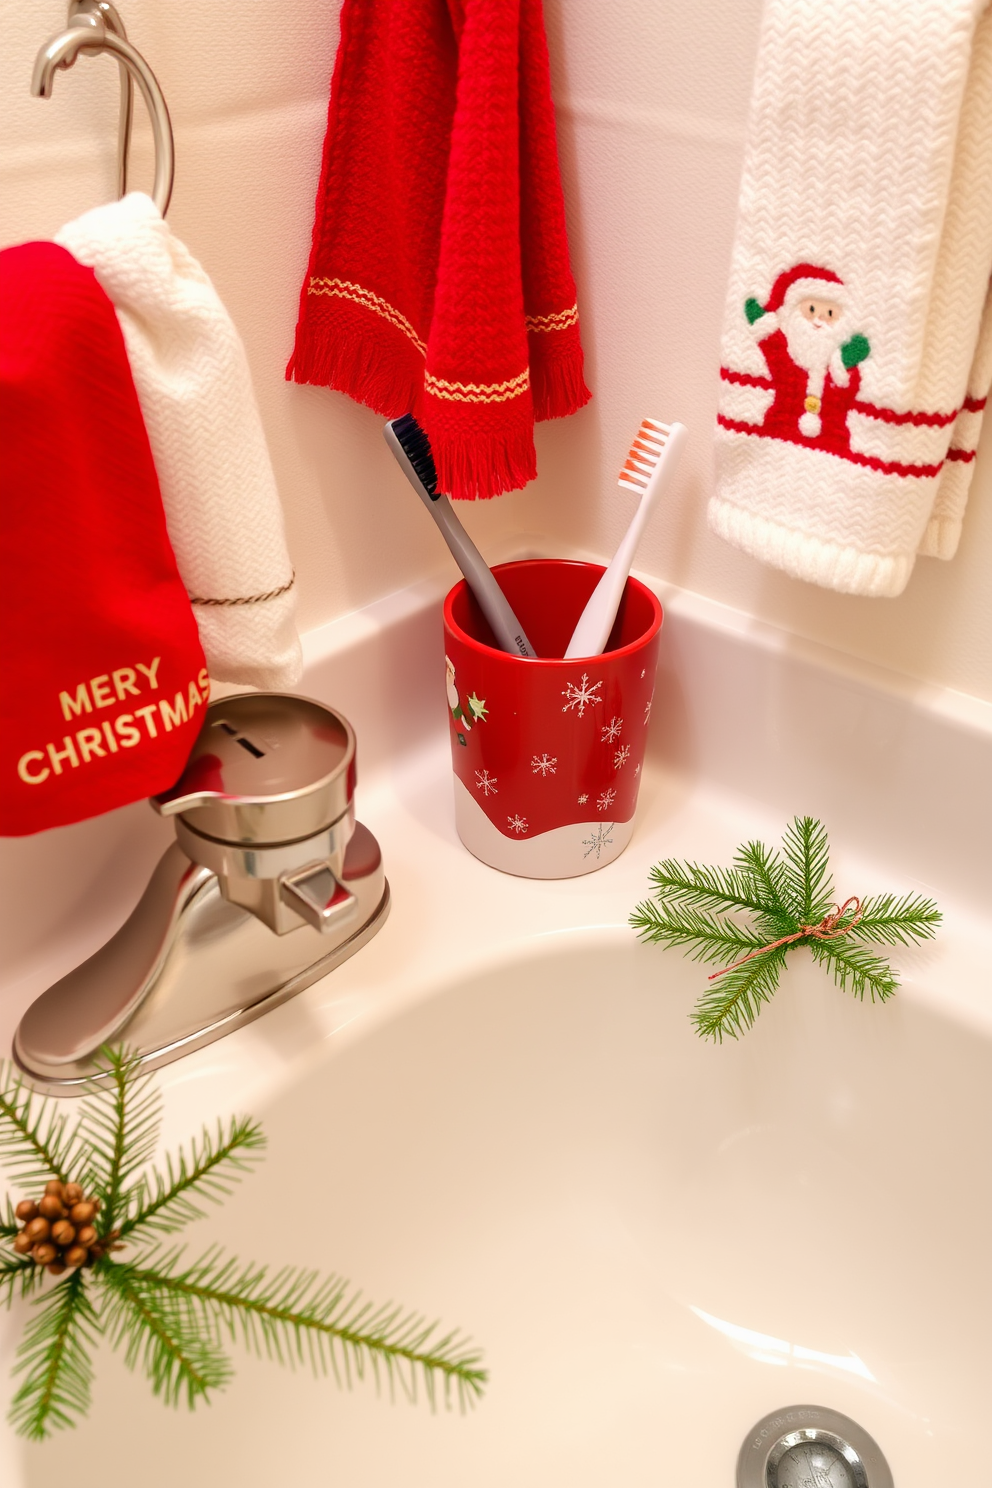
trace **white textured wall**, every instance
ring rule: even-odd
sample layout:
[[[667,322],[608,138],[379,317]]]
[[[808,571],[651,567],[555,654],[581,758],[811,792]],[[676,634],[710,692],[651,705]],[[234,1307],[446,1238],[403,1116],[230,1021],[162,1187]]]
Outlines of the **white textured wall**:
[[[641,416],[681,417],[694,434],[678,488],[646,539],[639,566],[808,636],[920,677],[992,699],[992,436],[980,458],[962,549],[951,565],[922,559],[906,593],[894,602],[837,596],[791,580],[720,543],[705,528],[720,324],[761,0],[624,0],[546,0],[572,240],[594,402],[577,417],[538,431],[540,479],[532,489],[470,511],[468,519],[484,549],[516,533],[544,532],[604,553],[614,546],[630,509],[613,480]],[[177,145],[177,181],[170,221],[212,275],[246,340],[283,495],[306,627],[402,585],[439,565],[439,540],[388,459],[375,416],[336,395],[283,382],[306,255],[336,30],[336,0],[283,0],[277,7],[254,0],[119,0],[131,37],[157,71],[172,109]],[[29,7],[0,0],[5,42],[0,62],[0,244],[50,234],[68,217],[112,195],[117,71],[109,61],[84,59],[58,79],[52,101],[32,100],[27,87],[36,48],[65,20],[61,0],[37,0]],[[150,179],[142,135],[136,176]]]

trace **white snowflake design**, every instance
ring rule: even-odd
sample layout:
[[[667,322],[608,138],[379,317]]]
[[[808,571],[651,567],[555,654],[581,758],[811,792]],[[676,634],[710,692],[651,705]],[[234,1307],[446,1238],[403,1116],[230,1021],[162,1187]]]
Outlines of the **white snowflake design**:
[[[644,717],[643,721],[645,726],[647,725],[651,717],[652,708],[654,696],[654,689],[645,706],[644,713]]]
[[[642,680],[643,680],[646,675],[646,669],[642,669],[640,676]]]
[[[531,765],[532,773],[539,774],[544,778],[556,774],[557,757],[553,757],[544,752],[539,757],[536,753],[532,758]]]
[[[588,794],[582,794],[578,796],[578,804],[585,804],[588,800]]]
[[[507,816],[507,820],[509,828],[518,834],[525,833],[529,830],[529,824],[526,818],[517,814],[513,816]]]
[[[567,700],[562,709],[563,714],[575,708],[579,717],[582,717],[587,706],[598,704],[602,703],[602,698],[596,695],[598,691],[603,685],[601,680],[590,684],[587,673],[583,672],[580,683],[568,683],[561,693]]]
[[[604,742],[615,742],[620,736],[623,725],[623,719],[613,716],[609,723],[603,726],[601,730],[601,740]]]
[[[636,775],[640,773],[641,766],[639,762],[635,767],[634,774]]]
[[[497,777],[490,775],[487,769],[476,770],[476,788],[482,791],[485,797],[498,793],[497,786]]]
[[[582,857],[587,858],[594,852],[597,859],[600,858],[602,850],[608,845],[612,844],[613,840],[608,834],[612,832],[614,823],[604,823],[596,826],[593,830],[590,839],[583,839],[583,846],[588,848]]]
[[[613,762],[615,771],[619,771],[627,761],[630,755],[630,745],[623,745],[615,751]]]
[[[611,787],[601,793],[597,799],[597,811],[606,811],[613,803],[616,796],[616,791]]]

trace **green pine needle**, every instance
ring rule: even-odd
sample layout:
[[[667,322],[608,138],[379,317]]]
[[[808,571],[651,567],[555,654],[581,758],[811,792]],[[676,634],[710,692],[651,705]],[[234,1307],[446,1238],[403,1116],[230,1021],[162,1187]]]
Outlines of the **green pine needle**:
[[[307,1360],[316,1373],[332,1372],[340,1384],[371,1375],[415,1399],[421,1387],[431,1403],[472,1405],[488,1381],[477,1350],[459,1333],[439,1334],[439,1326],[391,1305],[376,1309],[340,1279],[289,1267],[272,1274],[266,1267],[238,1262],[214,1250],[188,1264],[181,1250],[143,1249],[136,1259],[120,1259],[116,1249],[49,1285],[45,1269],[9,1247],[19,1230],[10,1196],[0,1226],[0,1305],[39,1292],[14,1368],[22,1377],[9,1418],[19,1433],[37,1441],[74,1423],[89,1410],[93,1355],[102,1335],[123,1352],[128,1368],[141,1368],[166,1404],[194,1406],[228,1383],[232,1370],[221,1345],[239,1337],[251,1351],[291,1366]],[[164,1172],[151,1167],[161,1121],[159,1092],[126,1049],[103,1049],[99,1082],[71,1126],[64,1110],[26,1090],[12,1066],[0,1064],[0,1158],[21,1189],[33,1194],[48,1180],[78,1181],[101,1199],[97,1233],[122,1247],[178,1230],[224,1200],[262,1155],[266,1139],[257,1121],[235,1117],[164,1159]]]
[[[711,982],[690,1016],[699,1034],[717,1041],[747,1032],[775,990],[790,951],[807,944],[815,960],[830,970],[837,986],[859,998],[885,1002],[898,989],[898,978],[887,962],[866,946],[919,943],[934,936],[942,916],[933,901],[917,894],[881,894],[863,901],[859,919],[850,908],[836,927],[846,933],[826,939],[808,932],[836,910],[827,831],[819,820],[797,817],[785,831],[781,852],[754,841],[741,845],[730,869],[666,860],[649,870],[655,898],[636,905],[629,922],[643,940],[683,949],[692,959],[724,968]],[[796,937],[784,946],[773,945],[786,937]]]

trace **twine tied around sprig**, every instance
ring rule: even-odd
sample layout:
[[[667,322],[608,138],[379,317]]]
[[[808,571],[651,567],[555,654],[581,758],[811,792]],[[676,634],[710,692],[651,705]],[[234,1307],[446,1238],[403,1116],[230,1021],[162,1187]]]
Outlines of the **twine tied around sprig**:
[[[708,976],[708,980],[713,980],[757,957],[785,945],[807,938],[826,940],[838,939],[848,934],[858,923],[862,916],[862,904],[858,897],[852,896],[840,906],[834,905],[833,912],[826,915],[815,925],[803,925],[795,932],[749,953],[730,965]],[[851,919],[846,923],[842,923],[848,911],[853,911]]]

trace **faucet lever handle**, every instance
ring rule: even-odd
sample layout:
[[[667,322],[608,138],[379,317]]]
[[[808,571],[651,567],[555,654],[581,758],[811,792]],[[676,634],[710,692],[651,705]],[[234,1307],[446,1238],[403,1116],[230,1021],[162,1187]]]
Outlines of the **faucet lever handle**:
[[[317,930],[324,932],[332,932],[353,917],[357,910],[357,897],[339,882],[326,862],[320,862],[282,875],[279,880],[279,890],[281,901]]]

